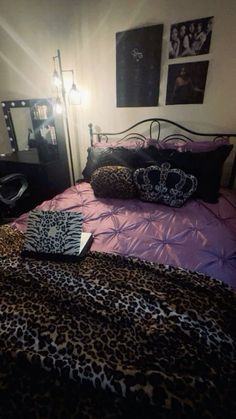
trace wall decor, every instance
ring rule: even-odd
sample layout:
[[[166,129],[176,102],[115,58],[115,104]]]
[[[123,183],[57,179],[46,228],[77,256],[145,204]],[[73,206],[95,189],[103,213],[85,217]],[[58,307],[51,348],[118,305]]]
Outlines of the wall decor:
[[[199,62],[191,62],[183,63],[179,64],[169,65],[168,71],[167,90],[166,101],[166,105],[187,104],[199,104],[203,103],[205,87],[209,62],[210,61],[201,61]]]
[[[200,55],[209,53],[211,41],[213,23],[214,17],[208,17],[206,18],[198,19],[179,23],[171,25],[170,34],[169,59],[173,58],[191,56]]]
[[[117,107],[140,107],[157,106],[159,97],[160,68],[162,43],[163,25],[155,25],[153,26],[140,28],[116,33],[116,76],[117,98]]]

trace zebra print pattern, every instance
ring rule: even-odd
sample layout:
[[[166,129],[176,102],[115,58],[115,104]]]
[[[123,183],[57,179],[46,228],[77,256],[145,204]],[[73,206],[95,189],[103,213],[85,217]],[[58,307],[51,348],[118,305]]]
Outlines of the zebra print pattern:
[[[45,211],[33,210],[29,215],[26,235],[26,239],[23,252],[28,252],[48,254],[57,254],[73,256],[79,256],[80,252],[80,245],[83,221],[83,215],[80,213],[64,211]]]

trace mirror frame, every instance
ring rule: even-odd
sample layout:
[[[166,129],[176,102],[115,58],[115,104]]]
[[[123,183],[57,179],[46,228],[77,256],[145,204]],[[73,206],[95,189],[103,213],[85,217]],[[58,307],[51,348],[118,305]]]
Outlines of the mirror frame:
[[[7,129],[9,139],[12,150],[12,152],[19,151],[16,134],[15,131],[12,116],[11,109],[14,108],[29,108],[31,116],[32,123],[34,126],[33,121],[32,115],[33,109],[33,107],[42,105],[46,105],[49,106],[52,111],[52,116],[53,114],[53,108],[54,100],[50,98],[42,98],[38,99],[33,99],[17,100],[1,101],[3,113]]]

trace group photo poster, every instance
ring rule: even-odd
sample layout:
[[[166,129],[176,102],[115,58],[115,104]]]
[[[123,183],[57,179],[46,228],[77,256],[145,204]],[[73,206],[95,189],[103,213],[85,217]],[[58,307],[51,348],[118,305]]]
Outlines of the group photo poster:
[[[211,42],[212,32],[214,17],[210,17],[199,19],[178,23],[171,25],[170,32],[169,55],[170,59],[182,57],[193,56],[197,55],[208,54],[210,50],[210,46]]]

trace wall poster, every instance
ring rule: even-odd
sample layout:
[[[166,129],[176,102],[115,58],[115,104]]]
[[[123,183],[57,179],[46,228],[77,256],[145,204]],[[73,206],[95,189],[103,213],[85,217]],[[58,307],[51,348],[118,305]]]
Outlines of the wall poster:
[[[183,63],[179,64],[169,65],[168,73],[167,88],[166,101],[166,105],[187,104],[199,104],[203,103],[205,87],[207,75],[209,61],[201,61],[199,62],[191,62]]]
[[[157,106],[159,98],[159,87],[160,77],[161,55],[162,43],[163,25],[155,25],[153,26],[135,29],[117,33],[116,36],[116,76],[117,98],[117,107],[142,107]]]
[[[185,22],[183,22],[171,25],[170,33],[169,56],[170,59],[181,57],[200,55],[209,53],[211,41],[212,33],[213,22],[214,18],[209,16],[208,18],[197,19]]]

